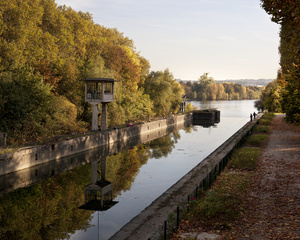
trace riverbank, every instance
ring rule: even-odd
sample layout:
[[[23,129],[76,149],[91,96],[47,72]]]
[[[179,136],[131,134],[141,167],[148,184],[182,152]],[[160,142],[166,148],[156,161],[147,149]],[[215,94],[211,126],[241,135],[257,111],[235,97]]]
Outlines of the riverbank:
[[[181,223],[178,232],[174,235],[172,239],[203,239],[200,234],[207,233],[206,239],[300,239],[300,160],[300,126],[297,127],[283,122],[284,115],[277,115],[273,120],[271,126],[271,133],[269,134],[268,141],[262,149],[255,171],[249,171],[250,176],[247,188],[242,191],[241,198],[241,203],[239,211],[239,216],[233,220],[225,222],[220,221],[223,217],[220,215],[206,222],[200,221],[196,219],[186,218]],[[233,171],[239,172],[227,167],[220,177]],[[211,189],[211,191],[218,187],[218,180]],[[241,171],[242,175],[246,171]]]
[[[142,142],[142,138],[146,136],[146,139],[150,139],[150,135],[154,133],[159,137],[161,136],[164,131],[169,132],[176,128],[191,124],[192,120],[192,113],[187,113],[185,114],[172,116],[168,118],[138,124],[134,125],[130,124],[123,128],[116,128],[106,131],[101,132],[95,131],[88,135],[79,136],[75,138],[68,138],[61,141],[48,143],[43,145],[35,145],[17,149],[14,151],[3,154],[0,154],[0,175],[3,175],[26,169],[32,167],[66,157],[67,157],[106,145],[117,143],[125,146],[135,137],[140,137]]]
[[[261,116],[260,114],[253,122],[248,122],[240,129],[204,159],[198,163],[198,165],[185,175],[140,213],[124,226],[114,235],[110,238],[111,240],[116,239],[166,239],[171,235],[185,212],[188,208],[187,205],[193,197],[203,191],[200,189],[207,189],[211,184],[224,168],[229,157],[232,152],[249,134],[254,125],[258,122]]]

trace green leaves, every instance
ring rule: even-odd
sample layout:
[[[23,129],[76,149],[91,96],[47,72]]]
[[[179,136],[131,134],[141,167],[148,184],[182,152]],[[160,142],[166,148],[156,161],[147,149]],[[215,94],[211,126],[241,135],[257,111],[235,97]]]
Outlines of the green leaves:
[[[226,83],[217,83],[213,80],[205,79],[204,80],[202,75],[200,78],[200,82],[189,82],[187,83],[181,82],[182,87],[185,89],[186,96],[190,99],[205,100],[229,100],[250,99],[258,99],[261,92],[261,88],[252,86],[244,86],[240,84]]]
[[[280,62],[281,70],[278,75],[278,80],[284,80],[286,83],[283,90],[279,94],[282,99],[279,100],[282,106],[282,110],[286,113],[286,118],[290,123],[300,124],[300,118],[299,112],[300,108],[300,80],[300,47],[299,49],[300,41],[300,9],[298,0],[283,0],[279,1],[275,0],[262,0],[262,6],[268,14],[270,14],[274,22],[281,24],[280,39],[280,45],[279,49],[281,56]]]
[[[153,102],[156,115],[160,116],[164,116],[172,112],[175,113],[178,111],[179,105],[182,100],[182,98],[184,91],[180,85],[176,81],[167,68],[164,72],[160,71],[154,72],[153,70],[146,79],[144,84],[145,92],[149,94],[150,98]]]
[[[80,130],[80,125],[76,122],[77,114],[77,108],[64,97],[55,97],[51,92],[51,86],[44,83],[41,76],[33,73],[32,69],[28,68],[22,68],[6,74],[2,73],[0,77],[0,97],[1,101],[0,114],[0,130],[9,132],[10,142],[21,144],[26,142],[48,137],[58,134]]]
[[[110,103],[108,106],[108,121],[110,126],[114,126],[123,124],[126,122],[142,121],[141,120],[152,118],[153,114],[153,104],[148,95],[143,92],[141,88],[136,91],[132,92],[128,91],[128,89],[118,86],[120,84],[117,84],[116,94],[114,102]]]
[[[282,110],[282,103],[281,105],[282,98],[281,94],[283,90],[283,88],[279,85],[277,80],[274,80],[268,84],[262,93],[261,98],[264,104],[264,108],[271,112],[281,112]]]
[[[115,93],[115,101],[108,106],[108,122],[110,126],[121,124],[130,121],[137,121],[151,118],[154,114],[165,115],[177,111],[184,91],[168,70],[161,74],[153,84],[146,83],[148,78],[150,65],[148,61],[136,51],[133,41],[124,35],[116,29],[110,29],[94,23],[92,17],[89,13],[77,12],[70,7],[59,6],[52,0],[2,0],[0,5],[0,131],[8,131],[12,143],[24,143],[28,141],[39,140],[58,134],[67,134],[73,131],[81,130],[90,123],[91,107],[85,102],[84,93],[84,83],[80,80],[89,77],[107,77],[119,80],[119,86]]]

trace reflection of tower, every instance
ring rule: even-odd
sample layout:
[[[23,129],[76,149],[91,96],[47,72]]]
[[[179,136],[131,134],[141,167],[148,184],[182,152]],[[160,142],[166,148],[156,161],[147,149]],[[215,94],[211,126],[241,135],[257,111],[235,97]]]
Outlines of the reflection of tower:
[[[99,240],[100,225],[99,212],[101,211],[105,211],[109,209],[119,202],[113,200],[113,184],[106,180],[106,159],[108,154],[108,150],[107,146],[102,148],[100,152],[100,161],[95,160],[91,160],[92,179],[92,183],[84,187],[84,204],[80,207],[80,209],[96,211],[98,212],[98,240]],[[98,164],[100,162],[100,173],[98,170]]]
[[[98,172],[97,168],[98,164],[97,160],[92,161],[91,165],[92,167],[92,184],[87,185],[84,189],[84,205],[79,208],[89,210],[102,211],[106,211],[117,203],[116,201],[113,201],[113,184],[105,179],[106,175],[106,157],[104,157],[101,161],[100,159],[101,168],[100,177],[98,177]]]

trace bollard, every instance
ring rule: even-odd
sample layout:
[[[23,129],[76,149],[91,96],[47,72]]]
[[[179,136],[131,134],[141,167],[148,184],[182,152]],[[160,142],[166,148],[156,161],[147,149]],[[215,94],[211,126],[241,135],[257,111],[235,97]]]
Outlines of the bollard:
[[[8,146],[7,145],[7,133],[4,133],[4,147]]]
[[[179,227],[179,206],[177,206],[177,230]]]
[[[167,240],[167,221],[165,221],[164,224],[164,240]]]

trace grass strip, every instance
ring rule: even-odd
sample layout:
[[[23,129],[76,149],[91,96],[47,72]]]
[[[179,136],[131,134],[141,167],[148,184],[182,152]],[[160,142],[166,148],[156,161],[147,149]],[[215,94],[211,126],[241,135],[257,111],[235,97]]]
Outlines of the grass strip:
[[[245,145],[255,147],[263,147],[263,143],[264,144],[266,139],[268,135],[264,134],[254,134],[252,135],[246,140]]]
[[[249,179],[250,173],[243,171],[226,171],[216,180],[211,189],[212,190],[207,191],[204,197],[199,199],[194,200],[192,204],[192,211],[188,214],[187,218],[190,220],[196,219],[202,223],[206,225],[210,225],[212,221],[218,225],[226,225],[230,222],[238,217],[243,209],[243,197],[245,193]]]
[[[255,171],[261,151],[265,144],[267,138],[270,131],[269,127],[275,115],[272,113],[266,113],[260,121],[265,120],[264,125],[260,122],[259,126],[254,129],[253,133],[246,141],[242,147],[234,151],[226,167],[219,177],[215,181],[210,189],[202,194],[203,197],[197,199],[193,199],[190,203],[190,210],[180,226],[178,233],[174,235],[172,239],[178,239],[181,231],[190,231],[194,229],[201,229],[201,231],[210,231],[215,229],[218,232],[223,229],[229,229],[234,225],[234,221],[236,220],[247,211],[246,201],[248,193],[248,185]]]
[[[259,148],[241,147],[243,148],[238,149],[232,154],[231,159],[228,164],[228,167],[231,168],[235,168],[239,169],[244,170],[254,171],[256,168],[259,155],[260,155],[261,149]]]
[[[254,135],[256,133],[260,134],[258,133],[268,133],[266,134],[270,133],[270,128],[269,126],[261,125],[256,125],[253,130]]]

